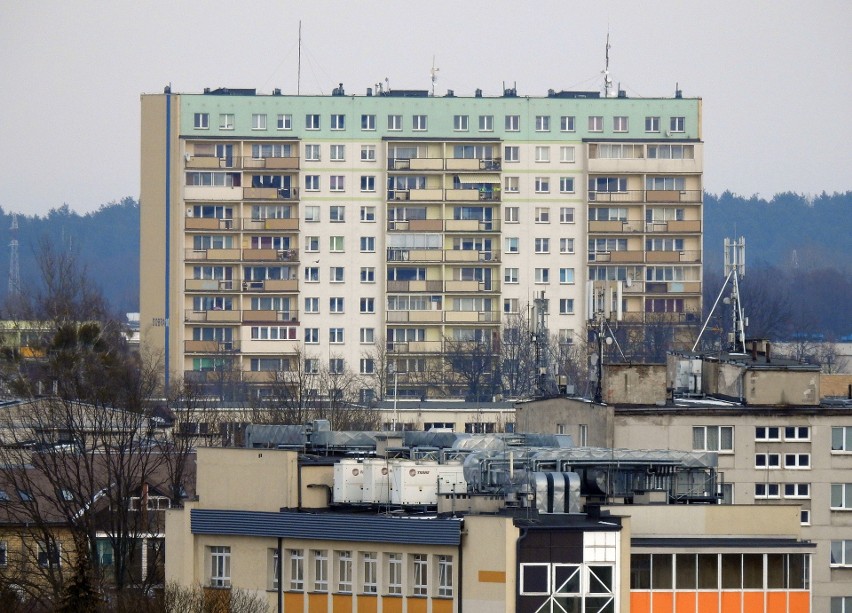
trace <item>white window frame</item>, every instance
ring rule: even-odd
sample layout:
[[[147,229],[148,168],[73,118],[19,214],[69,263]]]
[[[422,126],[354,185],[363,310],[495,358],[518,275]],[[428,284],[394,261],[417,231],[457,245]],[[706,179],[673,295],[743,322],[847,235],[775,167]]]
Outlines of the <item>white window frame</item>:
[[[319,344],[319,328],[309,327],[304,328],[304,344]]]
[[[353,593],[353,557],[351,551],[339,551],[337,554],[337,592],[342,593]]]
[[[571,224],[575,223],[575,207],[560,207],[560,224]]]
[[[478,120],[479,130],[481,132],[493,132],[494,128],[494,115],[480,115]]]
[[[613,116],[613,132],[629,132],[629,118],[626,116]]]
[[[219,128],[221,130],[234,130],[235,116],[233,113],[220,113],[219,117],[220,121]]]
[[[781,489],[779,483],[771,483],[761,482],[759,483],[755,483],[754,498],[762,500],[767,499],[781,499]]]
[[[231,548],[228,546],[210,546],[208,552],[210,564],[209,569],[210,570],[209,583],[210,587],[219,588],[229,588],[231,585]]]
[[[387,117],[387,131],[402,131],[402,115],[394,114],[388,114]]]
[[[755,456],[755,470],[779,470],[781,467],[781,458],[779,453],[757,453]],[[762,464],[758,461],[762,459],[764,464]]]
[[[784,488],[783,497],[786,499],[810,499],[811,483],[783,483]],[[788,493],[788,489],[792,491]]]
[[[645,116],[645,133],[660,133],[660,116]]]
[[[560,116],[560,132],[576,132],[576,116]]]
[[[777,426],[755,426],[755,442],[781,442],[781,427]]]
[[[576,182],[574,177],[570,177],[562,176],[560,179],[560,193],[575,193],[575,186]]]
[[[550,283],[550,269],[547,267],[536,267],[534,270],[534,283],[541,285]]]
[[[361,554],[362,564],[362,591],[366,594],[378,594],[378,560],[376,552],[365,552]]]
[[[550,177],[538,176],[534,178],[535,193],[550,193]]]
[[[852,483],[831,483],[830,490],[830,510],[835,511],[852,511]],[[835,503],[839,501],[839,505]]]
[[[416,114],[412,116],[412,131],[428,131],[428,116],[424,114]]]
[[[252,125],[251,129],[254,130],[263,131],[267,130],[267,115],[264,113],[253,113],[252,116]]]
[[[375,283],[375,267],[361,267],[360,272],[360,282],[370,284]]]
[[[534,252],[537,254],[546,254],[550,252],[549,243],[550,245],[550,239],[547,237],[535,237],[534,240]]]
[[[329,587],[328,566],[328,554],[327,550],[311,550],[311,554],[313,561],[313,579],[312,583],[314,592],[328,592]]]
[[[469,115],[454,115],[453,123],[454,127],[454,131],[459,132],[469,132]]]
[[[376,162],[376,145],[362,145],[361,147],[360,160],[364,162]]]
[[[504,270],[504,283],[509,284],[519,284],[519,268],[513,267],[505,267]]]
[[[361,114],[361,131],[376,131],[376,114]]]
[[[359,333],[359,340],[360,344],[375,344],[375,328],[360,328]]]
[[[575,146],[560,146],[560,163],[575,163],[576,158],[575,153]]]
[[[516,145],[504,145],[504,156],[503,161],[507,163],[515,163],[520,161],[520,147]]]
[[[318,114],[312,114],[310,113],[305,115],[305,129],[309,131],[316,131],[321,129],[321,116]]]
[[[560,254],[575,254],[575,239],[573,238],[562,237],[560,240]]]
[[[376,238],[373,236],[362,236],[359,241],[360,245],[360,252],[365,253],[374,253],[376,250]]]
[[[333,131],[341,131],[346,129],[346,114],[332,114],[330,120],[330,129]]]
[[[304,145],[304,152],[306,162],[313,161],[321,161],[321,146],[318,144],[309,143]]]
[[[329,249],[331,253],[345,253],[345,236],[334,235],[329,237]]]
[[[588,132],[603,132],[603,116],[588,116]]]
[[[550,121],[551,117],[548,115],[537,115],[535,118],[535,132],[550,132]]]
[[[359,301],[360,310],[359,312],[363,314],[368,314],[375,313],[375,298],[369,297],[362,297]]]
[[[345,151],[347,146],[344,144],[330,144],[330,161],[337,162],[341,162],[345,161],[346,157]]]
[[[387,588],[387,594],[392,595],[401,595],[403,587],[403,557],[401,553],[387,553],[387,571],[388,575],[386,584]]]
[[[550,163],[550,146],[546,145],[540,145],[535,147],[535,163]]]
[[[342,266],[333,266],[329,268],[329,283],[345,283],[345,268]]]
[[[335,314],[345,313],[345,302],[344,297],[330,297],[329,302],[329,312]]]
[[[300,549],[291,549],[287,550],[288,562],[288,589],[294,591],[304,591],[304,550]]]
[[[428,554],[411,554],[411,573],[412,571],[411,591],[414,596],[428,596],[429,592],[428,571]]]
[[[209,130],[209,113],[194,113],[194,121],[193,125],[194,129],[205,130]]]
[[[376,191],[375,185],[376,183],[374,175],[362,175],[360,182],[360,191],[367,193],[367,192],[371,193]]]
[[[317,192],[320,191],[320,175],[305,175],[305,191]]]
[[[810,442],[811,431],[810,426],[784,426],[784,441],[806,442]]]
[[[575,313],[575,300],[572,298],[561,298],[559,301],[559,313],[562,315],[571,315]]]
[[[681,133],[685,132],[685,117],[681,116],[674,116],[670,118],[670,131],[673,133]]]
[[[692,443],[693,451],[709,451],[716,452],[720,454],[728,454],[733,453],[734,447],[734,427],[731,425],[701,425],[692,427],[693,438]],[[723,448],[723,431],[730,431],[730,447]],[[718,447],[714,449],[711,443],[709,433],[714,430]],[[703,431],[702,438],[702,447],[696,446],[696,435],[699,431]]]
[[[550,207],[534,207],[534,222],[537,224],[550,224]]]
[[[837,540],[833,539],[830,545],[830,567],[834,568],[843,567],[852,567],[852,539]],[[835,555],[839,553],[839,556]]]
[[[277,114],[277,121],[276,125],[278,130],[292,130],[292,114]]]
[[[506,132],[516,132],[520,131],[520,115],[505,115],[504,126]]]
[[[811,453],[784,453],[784,468],[790,470],[811,470]]]
[[[336,223],[341,223],[345,222],[345,211],[346,209],[344,205],[330,205],[329,210],[329,222]]]
[[[504,251],[508,254],[519,254],[519,237],[505,237],[505,247]]]
[[[437,555],[437,574],[438,578],[437,591],[437,596],[442,597],[453,597],[453,557],[448,555]]]
[[[833,426],[831,429],[831,454],[845,454],[852,453],[852,426]]]
[[[366,223],[376,222],[376,206],[360,206],[360,221]]]
[[[575,284],[575,269],[571,267],[563,267],[559,269],[560,273],[560,277],[559,282],[564,285],[571,285]]]
[[[345,192],[345,175],[331,175],[329,178],[329,187],[330,191],[335,192]]]
[[[304,307],[305,313],[320,313],[319,301],[319,297],[304,297]]]
[[[519,213],[520,207],[516,206],[505,206],[504,209],[504,221],[507,223],[519,223]]]

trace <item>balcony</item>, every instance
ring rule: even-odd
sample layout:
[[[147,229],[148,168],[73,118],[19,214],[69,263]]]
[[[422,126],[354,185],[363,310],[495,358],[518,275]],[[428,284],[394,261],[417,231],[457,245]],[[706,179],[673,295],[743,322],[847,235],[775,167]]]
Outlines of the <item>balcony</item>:
[[[298,170],[300,166],[300,158],[297,156],[292,156],[288,157],[252,158],[244,158],[243,168],[248,169],[292,170]]]
[[[423,232],[442,232],[444,223],[442,219],[415,219],[413,220],[399,220],[387,222],[387,230],[392,231]]]
[[[627,251],[593,252],[588,253],[588,261],[592,262],[607,263],[643,263],[645,251],[639,250],[629,250]]]
[[[243,292],[276,292],[289,293],[298,292],[298,279],[268,279],[266,280],[250,280],[242,281],[241,287]]]
[[[645,225],[645,231],[649,233],[697,233],[701,232],[701,221],[697,220],[674,220],[676,221],[658,222],[647,222]]]
[[[298,323],[298,311],[294,310],[279,311],[275,310],[244,310],[242,313],[242,323]]]
[[[204,249],[200,250],[188,249],[185,250],[185,261],[240,261],[240,249],[231,249]]]
[[[237,323],[241,321],[241,311],[237,310],[207,310],[199,311],[188,309],[185,312],[185,322],[220,322]]]
[[[652,203],[701,203],[703,195],[702,190],[646,190],[645,202]]]
[[[701,292],[701,283],[697,281],[666,281],[662,282],[646,282],[645,293],[650,294],[697,294]]]
[[[244,187],[242,197],[246,200],[273,200],[294,201],[299,199],[299,188],[252,187]]]
[[[449,293],[500,292],[500,282],[495,280],[488,281],[466,280],[449,280],[445,282],[444,292]]]
[[[387,343],[387,351],[396,354],[403,354],[407,353],[411,354],[420,353],[440,353],[443,348],[443,341],[419,341],[397,342],[391,341]]]
[[[386,323],[442,323],[443,317],[443,311],[438,310],[426,311],[414,310],[416,311],[386,311]]]
[[[205,156],[187,154],[185,157],[185,168],[194,170],[205,169],[214,169],[239,168],[240,158],[232,156],[225,157]]]
[[[467,189],[453,189],[445,189],[445,200],[451,202],[469,202],[473,201],[484,202],[497,202],[501,201],[499,189],[495,190]]]
[[[500,323],[500,311],[487,311],[483,312],[471,311],[445,311],[445,322],[454,324],[459,323]]]
[[[185,230],[201,230],[208,231],[231,230],[234,228],[233,219],[206,218],[198,217],[185,217]]]
[[[238,201],[243,199],[243,188],[238,186],[184,186],[184,199],[188,201],[200,200],[203,201]]]
[[[215,279],[185,279],[185,290],[188,291],[234,291],[236,288],[233,280]]]
[[[439,280],[428,280],[396,281],[392,280],[387,282],[387,292],[392,293],[426,292],[429,293],[439,293],[443,291],[443,281]]]
[[[701,259],[701,250],[685,250],[683,251],[646,251],[646,259],[647,263],[700,263]]]
[[[187,340],[184,344],[184,349],[185,353],[221,354],[225,353],[234,353],[239,351],[239,341],[195,340]]]
[[[242,261],[247,262],[259,261],[264,262],[274,261],[281,262],[298,262],[299,258],[299,252],[295,249],[280,250],[274,249],[243,249],[242,256]]]
[[[500,232],[500,224],[499,220],[483,220],[469,219],[463,220],[449,219],[445,221],[445,232],[470,232],[474,233],[491,232]]]
[[[266,219],[242,218],[242,226],[244,230],[255,231],[298,231],[299,227],[299,218],[268,218]]]
[[[387,165],[388,171],[441,171],[444,167],[444,158],[389,158]]]
[[[445,165],[447,171],[492,171],[497,172],[501,170],[501,158],[485,159],[453,158],[447,158]]]
[[[440,249],[419,249],[397,248],[387,248],[387,262],[424,262],[439,263],[443,261],[443,251]]]
[[[444,260],[449,263],[480,262],[492,262],[496,263],[500,262],[500,251],[457,250],[446,250]]]

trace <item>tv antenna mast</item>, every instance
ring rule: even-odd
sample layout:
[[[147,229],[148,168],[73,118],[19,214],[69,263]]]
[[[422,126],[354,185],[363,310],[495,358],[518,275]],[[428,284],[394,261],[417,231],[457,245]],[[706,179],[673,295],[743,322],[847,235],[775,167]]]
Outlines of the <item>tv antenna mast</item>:
[[[612,88],[613,83],[609,71],[609,52],[611,47],[610,40],[610,35],[607,31],[607,36],[605,50],[605,70],[601,72],[604,76],[604,97],[606,98],[610,97],[610,91]]]
[[[549,300],[545,298],[545,294],[543,290],[533,301],[533,316],[534,324],[531,339],[535,354],[536,380],[536,397],[545,398],[556,395],[557,390],[554,379],[550,371],[549,348],[549,336],[546,319],[549,312]]]
[[[437,74],[439,71],[441,69],[435,66],[435,56],[433,55],[432,67],[430,71],[431,79],[431,94],[433,98],[435,94],[435,85],[438,77]]]
[[[12,238],[9,245],[10,249],[9,275],[8,282],[8,292],[10,296],[16,296],[20,295],[20,283],[19,252],[18,229],[17,215],[13,213],[10,229]]]
[[[623,359],[626,359],[609,324],[613,321],[618,322],[623,320],[622,302],[623,282],[606,280],[602,282],[588,281],[586,286],[587,310],[590,326],[595,332],[597,343],[597,353],[590,357],[594,364],[596,387],[595,385],[594,403],[603,404],[602,387],[603,346],[615,344]],[[628,279],[628,288],[632,282]]]
[[[728,351],[735,353],[745,353],[745,328],[749,323],[743,311],[739,286],[739,279],[745,277],[745,240],[742,236],[738,239],[724,239],[724,271],[726,278],[710,312],[692,348],[693,353],[698,346],[701,338],[729,283],[733,284],[729,295],[722,301],[731,306],[732,330],[728,339]]]

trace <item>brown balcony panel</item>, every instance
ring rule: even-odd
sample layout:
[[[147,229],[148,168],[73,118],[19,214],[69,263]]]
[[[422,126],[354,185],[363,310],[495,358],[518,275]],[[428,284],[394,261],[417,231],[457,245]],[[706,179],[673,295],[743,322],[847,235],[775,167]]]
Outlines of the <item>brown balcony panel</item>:
[[[282,279],[280,280],[266,280],[264,283],[264,291],[294,292],[298,291],[298,279]]]
[[[222,158],[207,156],[190,156],[186,158],[185,167],[188,169],[215,169],[233,167],[233,162],[234,158]],[[226,165],[230,160],[231,166]]]
[[[278,261],[279,257],[278,256],[279,251],[274,249],[243,249],[243,261]]]
[[[189,340],[185,342],[185,351],[188,353],[205,353],[212,354],[232,352],[238,350],[238,343],[235,341],[203,341]]]
[[[642,202],[644,195],[644,190],[630,190],[621,192],[610,192],[588,191],[588,200],[597,203],[611,203],[634,202]]]
[[[609,261],[615,263],[643,263],[643,251],[637,251],[613,251],[609,253],[610,257]]]
[[[289,218],[285,219],[265,219],[265,230],[298,230],[299,226],[299,220],[296,218]]]
[[[698,220],[683,220],[679,221],[669,221],[667,224],[667,232],[680,232],[684,233],[689,232],[701,232],[701,222]]]
[[[618,233],[623,231],[625,223],[617,220],[611,221],[597,221],[593,220],[589,222],[589,232],[597,232]]]
[[[446,189],[446,201],[480,201],[480,194],[479,190],[473,189]]]
[[[647,251],[647,263],[677,263],[681,261],[681,252],[677,251]]]
[[[438,201],[442,200],[443,190],[439,188],[427,188],[423,189],[415,189],[408,192],[410,201]]]
[[[232,280],[210,279],[187,279],[185,282],[185,289],[188,291],[233,291],[234,287],[234,283]]]
[[[222,229],[222,222],[231,220],[223,220],[212,218],[186,217],[185,222],[185,229],[190,230],[218,230]]]
[[[443,158],[414,158],[409,161],[410,170],[443,170],[444,162]]]
[[[646,193],[645,201],[651,203],[657,202],[664,203],[676,202],[685,203],[700,203],[702,198],[702,190],[647,190]]]
[[[206,315],[206,321],[211,322],[240,322],[241,318],[241,313],[237,310],[209,310],[204,312]]]
[[[453,171],[458,170],[462,171],[466,170],[471,171],[477,171],[482,169],[481,164],[479,159],[455,158],[446,159],[446,167],[448,171]]]
[[[267,169],[286,170],[295,170],[299,169],[299,158],[294,156],[290,157],[284,157],[264,158],[265,166],[263,167]]]
[[[243,194],[245,199],[265,199],[269,200],[274,199],[278,199],[279,190],[276,188],[264,188],[246,187]]]
[[[208,249],[206,252],[207,255],[206,260],[211,261],[239,261],[240,257],[240,249]]]
[[[419,219],[417,220],[410,220],[409,223],[408,230],[422,232],[439,232],[443,230],[443,220],[439,219]]]

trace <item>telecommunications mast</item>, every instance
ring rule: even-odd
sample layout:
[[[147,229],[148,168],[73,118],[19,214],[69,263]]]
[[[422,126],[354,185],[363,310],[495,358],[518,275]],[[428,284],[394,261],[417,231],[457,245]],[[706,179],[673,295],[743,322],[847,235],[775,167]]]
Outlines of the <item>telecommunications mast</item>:
[[[9,278],[8,276],[8,292],[10,296],[16,296],[20,295],[20,281],[19,258],[18,226],[17,215],[13,213],[10,230],[12,239],[9,245],[10,249]]]
[[[594,398],[594,403],[603,404],[602,389],[602,374],[604,344],[609,345],[614,343],[624,359],[624,355],[613,333],[610,323],[622,321],[623,316],[622,303],[623,282],[606,280],[597,282],[588,280],[586,288],[588,318],[590,327],[595,333],[597,342],[597,354],[592,357],[594,377],[596,382]],[[631,283],[628,279],[628,288]]]
[[[731,283],[730,293],[722,302],[731,306],[732,330],[728,336],[728,351],[735,353],[745,353],[745,327],[749,324],[744,316],[739,285],[739,280],[745,276],[745,240],[742,236],[738,239],[724,239],[724,271],[726,276],[718,296],[692,348],[693,353],[698,346],[701,338],[727,287]]]

